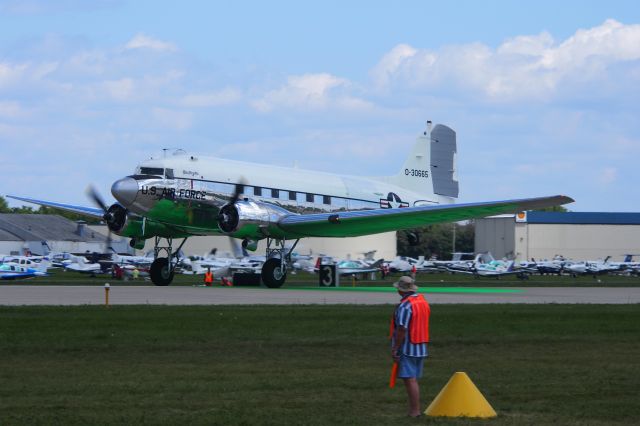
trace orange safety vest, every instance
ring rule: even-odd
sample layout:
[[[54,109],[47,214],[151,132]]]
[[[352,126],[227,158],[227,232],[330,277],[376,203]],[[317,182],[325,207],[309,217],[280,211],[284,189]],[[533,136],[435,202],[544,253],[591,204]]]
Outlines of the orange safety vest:
[[[419,294],[415,297],[409,296],[402,301],[408,300],[411,304],[412,314],[409,326],[409,337],[412,344],[429,343],[429,329],[430,307],[427,301],[422,294]],[[391,339],[395,330],[395,311],[391,319],[389,339]]]
[[[209,271],[207,271],[206,273],[205,271],[205,275],[204,279],[205,283],[212,283],[213,281],[213,273]]]

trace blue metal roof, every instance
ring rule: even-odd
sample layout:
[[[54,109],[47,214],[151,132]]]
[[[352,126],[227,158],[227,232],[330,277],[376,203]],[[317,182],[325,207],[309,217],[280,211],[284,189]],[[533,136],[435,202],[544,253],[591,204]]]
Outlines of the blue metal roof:
[[[550,224],[582,224],[623,225],[640,225],[640,213],[593,212],[555,212],[533,211],[527,211],[527,223]]]

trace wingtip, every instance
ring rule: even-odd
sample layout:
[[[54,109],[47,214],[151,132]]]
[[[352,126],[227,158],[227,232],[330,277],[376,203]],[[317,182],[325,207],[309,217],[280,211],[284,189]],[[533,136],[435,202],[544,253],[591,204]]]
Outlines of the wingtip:
[[[558,197],[562,200],[563,204],[567,204],[575,202],[575,200],[571,197],[564,195],[559,195]]]

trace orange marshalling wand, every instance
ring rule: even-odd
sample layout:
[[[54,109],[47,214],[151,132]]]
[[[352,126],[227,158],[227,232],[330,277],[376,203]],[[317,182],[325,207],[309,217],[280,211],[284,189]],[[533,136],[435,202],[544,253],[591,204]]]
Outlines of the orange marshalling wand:
[[[392,366],[390,378],[389,385],[390,388],[394,388],[396,383],[396,379],[398,370],[398,363],[396,362],[394,362]]]

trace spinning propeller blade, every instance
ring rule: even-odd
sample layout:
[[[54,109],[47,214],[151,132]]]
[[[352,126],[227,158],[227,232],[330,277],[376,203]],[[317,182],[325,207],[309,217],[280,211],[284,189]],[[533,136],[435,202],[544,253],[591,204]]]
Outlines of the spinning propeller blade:
[[[113,215],[109,212],[106,204],[101,196],[92,184],[86,190],[87,195],[94,203],[96,205],[104,211],[103,219],[108,223],[113,219]],[[108,232],[107,238],[105,244],[105,249],[104,254],[108,253],[112,243],[112,234],[111,230],[109,226],[107,226]]]

